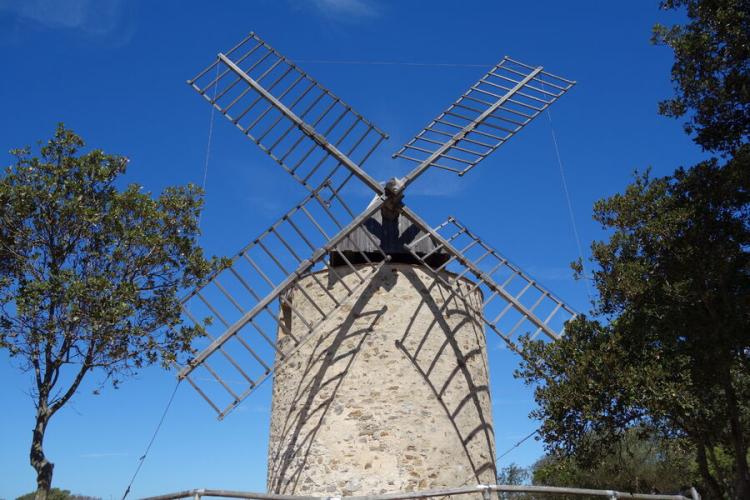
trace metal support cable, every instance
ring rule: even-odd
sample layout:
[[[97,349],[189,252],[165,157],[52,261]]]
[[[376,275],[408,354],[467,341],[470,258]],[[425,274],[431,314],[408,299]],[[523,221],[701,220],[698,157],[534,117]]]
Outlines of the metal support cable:
[[[171,406],[181,381],[178,379],[165,408],[150,440],[148,443],[144,452],[139,458],[139,462],[134,472],[122,497],[123,500],[127,497],[136,478],[153,444]],[[207,143],[204,164],[201,188],[205,196],[205,191],[207,180],[207,176],[210,157],[213,129],[215,114],[215,107],[211,106]],[[200,229],[203,207],[198,215],[197,225]],[[216,95],[217,84],[214,88],[214,100]],[[216,77],[218,78],[219,65],[217,65]]]
[[[500,461],[504,457],[517,448],[526,441],[532,437],[540,431],[538,429],[523,438],[512,446],[502,454],[497,457],[496,463]]]
[[[500,460],[533,436],[539,432],[539,429],[537,429],[513,445],[503,453],[497,457],[495,461],[496,466]],[[463,482],[465,483],[469,482],[469,481],[476,476],[473,475],[469,477]],[[497,474],[497,469],[496,472]]]
[[[207,142],[201,188],[203,192],[204,199],[205,200],[205,193],[210,156],[215,114],[215,106],[212,105],[211,108],[209,125]],[[205,201],[204,201],[204,205],[198,215],[198,228],[200,229],[203,211],[205,207]],[[214,86],[212,102],[215,102],[218,84]],[[216,78],[218,78],[219,69],[220,65],[216,64]]]
[[[322,64],[345,65],[369,65],[392,66],[432,67],[463,68],[485,68],[494,66],[495,63],[487,64],[457,63],[443,63],[421,62],[387,61],[348,60],[318,60],[312,59],[308,60],[302,59],[295,59],[295,63],[308,64]]]
[[[130,492],[132,486],[157,436],[160,430],[170,408],[174,400],[176,394],[182,380],[178,380],[171,394],[167,404],[155,429],[150,440],[147,445],[143,455],[140,456],[138,464],[130,480],[121,500],[124,500]]]
[[[574,214],[574,212],[562,161],[557,138],[550,111],[547,108],[546,112],[550,126],[551,134],[559,170],[563,192],[565,197],[572,230],[577,247],[578,252],[583,271],[583,277],[588,298],[593,304],[593,295],[590,288],[589,279],[586,272],[586,267],[583,250]]]

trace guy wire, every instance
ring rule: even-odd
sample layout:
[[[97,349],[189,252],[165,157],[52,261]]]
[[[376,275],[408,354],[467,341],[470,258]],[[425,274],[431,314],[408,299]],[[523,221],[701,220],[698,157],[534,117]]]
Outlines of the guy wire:
[[[205,207],[205,193],[207,180],[207,176],[210,157],[212,139],[215,114],[215,107],[214,105],[218,86],[219,68],[220,67],[217,63],[216,70],[216,77],[217,82],[214,86],[210,117],[207,142],[201,188],[203,192],[204,201],[204,205],[198,215],[198,228],[200,229],[203,211]]]
[[[158,434],[175,397],[177,391],[180,385],[181,380],[178,380],[158,423],[150,440],[143,454],[139,459],[139,462],[121,499],[124,500],[130,492],[132,484],[133,484]]]

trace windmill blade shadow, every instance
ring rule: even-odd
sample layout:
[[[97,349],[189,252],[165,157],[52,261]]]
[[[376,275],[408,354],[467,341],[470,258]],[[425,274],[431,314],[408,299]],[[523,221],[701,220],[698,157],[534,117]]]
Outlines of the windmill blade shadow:
[[[461,443],[464,452],[472,470],[466,481],[482,483],[487,481],[487,472],[491,470],[492,478],[496,477],[494,438],[494,431],[490,409],[489,376],[482,319],[477,318],[456,293],[432,279],[429,285],[414,273],[404,273],[415,288],[422,291],[422,300],[417,308],[426,308],[434,319],[425,331],[414,331],[412,321],[396,344],[425,382],[444,411]],[[442,338],[441,346],[435,351],[423,348],[431,337]],[[476,420],[477,424],[466,429],[463,421]],[[458,398],[445,396],[449,392],[463,394]],[[479,384],[475,381],[478,372],[485,378]],[[440,369],[440,365],[453,366],[450,370]],[[449,323],[446,318],[459,317]]]

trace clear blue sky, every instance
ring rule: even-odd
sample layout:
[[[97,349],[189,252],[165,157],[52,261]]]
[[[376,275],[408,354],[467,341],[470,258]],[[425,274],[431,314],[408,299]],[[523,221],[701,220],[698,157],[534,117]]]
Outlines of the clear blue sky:
[[[126,181],[139,183],[155,193],[171,183],[201,182],[209,127],[209,106],[183,82],[253,29],[392,136],[367,167],[380,180],[405,170],[388,156],[485,72],[485,68],[367,64],[323,64],[315,60],[482,64],[490,67],[506,54],[580,82],[551,109],[583,246],[604,235],[590,217],[593,201],[623,189],[634,170],[651,166],[657,175],[701,159],[701,152],[684,136],[679,123],[656,115],[657,100],[670,95],[671,52],[648,43],[652,23],[676,21],[676,16],[658,11],[656,0],[571,2],[323,0],[190,1],[186,0],[0,0],[0,98],[0,145],[2,165],[12,161],[5,151],[49,137],[58,121],[64,121],[94,146],[132,158]],[[452,214],[582,312],[588,308],[584,284],[573,281],[567,265],[578,256],[547,119],[543,115],[464,178],[434,171],[417,183],[406,201],[433,224]],[[84,494],[120,498],[175,383],[175,374],[149,368],[119,389],[92,396],[95,379],[51,422],[45,447],[55,466],[55,485]],[[264,491],[270,387],[266,386],[221,423],[187,385],[180,392],[132,491],[133,497],[201,487]],[[210,254],[231,254],[256,235],[305,193],[228,122],[217,116],[209,165],[202,241]],[[34,474],[27,461],[34,406],[26,393],[31,382],[3,352],[0,356],[0,498],[13,498],[34,488]],[[532,391],[511,378],[517,359],[490,337],[491,377],[497,447],[500,454],[539,425],[526,417],[533,406]],[[499,462],[532,464],[544,451],[539,443],[528,441]]]

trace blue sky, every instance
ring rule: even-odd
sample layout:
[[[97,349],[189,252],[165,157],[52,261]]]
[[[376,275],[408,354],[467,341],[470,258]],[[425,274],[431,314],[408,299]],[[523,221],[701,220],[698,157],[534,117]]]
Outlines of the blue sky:
[[[49,137],[58,121],[65,122],[94,146],[132,158],[126,179],[156,193],[168,185],[202,181],[211,109],[184,82],[253,29],[392,136],[366,167],[379,180],[404,173],[407,165],[390,160],[390,155],[505,54],[577,81],[578,85],[550,109],[583,248],[605,235],[591,219],[592,202],[623,189],[634,170],[650,167],[659,175],[702,158],[702,152],[682,133],[680,123],[656,115],[657,100],[670,95],[671,52],[648,43],[652,23],[677,21],[675,15],[658,11],[657,1],[609,2],[401,1],[327,0],[183,1],[107,0],[0,0],[0,97],[0,151],[3,165],[12,161],[5,151]],[[417,181],[406,202],[433,225],[451,213],[581,312],[588,308],[585,284],[573,281],[567,264],[578,257],[547,116],[542,116],[462,179],[438,170]],[[94,396],[95,379],[51,422],[45,447],[55,466],[55,486],[106,498],[121,496],[175,384],[175,374],[149,368],[117,389]],[[131,493],[135,497],[201,487],[264,491],[270,386],[264,387],[221,423],[189,387],[182,387]],[[202,242],[210,254],[229,255],[253,238],[304,195],[304,191],[229,123],[216,116],[207,179]],[[4,403],[0,431],[0,498],[13,498],[34,488],[34,475],[27,458],[34,409],[27,393],[30,380],[5,353],[0,354],[0,398]],[[518,359],[490,337],[491,378],[497,448],[500,454],[539,425],[526,417],[533,406],[532,391],[511,377]],[[532,464],[544,450],[531,439],[499,461]],[[331,64],[346,61],[429,64]]]

